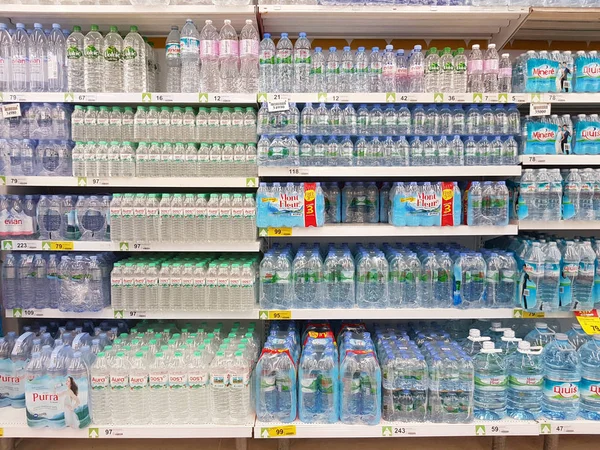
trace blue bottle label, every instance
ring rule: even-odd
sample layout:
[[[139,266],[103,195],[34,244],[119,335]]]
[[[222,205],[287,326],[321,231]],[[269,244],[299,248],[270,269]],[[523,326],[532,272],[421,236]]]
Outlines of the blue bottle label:
[[[556,79],[559,73],[559,62],[544,58],[532,58],[527,61],[526,68],[527,72],[526,89],[527,92],[554,92],[556,89]]]
[[[555,154],[559,152],[561,140],[560,137],[561,136],[558,125],[553,123],[537,122],[527,122],[527,140],[525,150],[525,154]]]
[[[586,378],[582,378],[580,384],[580,393],[582,400],[589,400],[595,402],[600,402],[600,380],[593,380]]]
[[[579,382],[554,381],[546,378],[544,381],[544,385],[543,392],[544,396],[555,401],[566,401],[570,402],[579,399]]]

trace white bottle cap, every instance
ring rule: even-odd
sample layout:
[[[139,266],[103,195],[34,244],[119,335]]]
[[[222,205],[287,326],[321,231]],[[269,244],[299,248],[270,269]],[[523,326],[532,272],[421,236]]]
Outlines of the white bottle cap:
[[[469,337],[480,337],[481,333],[479,329],[470,329],[469,332]]]
[[[492,322],[491,324],[491,328],[494,329],[501,328],[502,325],[501,322]]]
[[[485,350],[490,350],[495,348],[494,343],[490,341],[484,341],[482,345],[482,349]]]
[[[495,49],[496,47],[496,45],[492,43],[488,45],[488,49]]]
[[[515,337],[515,333],[514,330],[510,329],[505,329],[504,332],[503,337],[508,338],[513,338]]]
[[[531,344],[527,341],[519,341],[518,345],[518,349],[521,350],[529,350],[531,346]]]
[[[572,326],[573,329],[578,330],[582,330],[582,326],[578,323],[574,323]]]
[[[535,324],[535,328],[547,328],[547,323],[543,322],[536,322]]]
[[[500,56],[503,58],[508,58],[511,56],[507,53],[504,53]]]
[[[558,340],[568,340],[568,338],[566,334],[562,333],[558,333],[555,335],[555,339]]]

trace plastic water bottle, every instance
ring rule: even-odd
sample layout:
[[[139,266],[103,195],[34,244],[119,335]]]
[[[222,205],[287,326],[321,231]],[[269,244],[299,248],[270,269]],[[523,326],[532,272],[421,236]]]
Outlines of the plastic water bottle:
[[[295,92],[309,92],[309,80],[311,65],[310,63],[311,59],[311,45],[304,32],[301,32],[294,46],[294,88]]]
[[[453,83],[452,88],[452,92],[467,92],[468,88],[468,64],[467,57],[464,52],[464,48],[458,48],[454,57],[453,65],[454,69]]]
[[[34,26],[34,30],[30,38],[29,49],[29,87],[32,92],[43,92],[47,90],[47,82],[48,70],[47,72],[48,44],[47,39],[41,24],[37,23]]]
[[[124,85],[124,92],[147,92],[148,88],[148,79],[147,72],[148,68],[146,59],[147,57],[147,47],[136,26],[131,26],[130,31],[124,39],[124,46],[122,54],[123,63]]]
[[[276,92],[293,92],[293,72],[294,68],[293,63],[293,46],[286,33],[282,33],[276,47],[275,60],[275,76],[274,80],[276,89]]]
[[[84,70],[85,62],[85,47],[84,43],[85,39],[79,26],[74,26],[72,32],[68,37],[66,41],[66,60],[67,82],[67,87],[70,92],[82,92],[86,91]]]
[[[535,420],[540,417],[543,394],[544,382],[544,375],[541,350],[531,348],[530,343],[526,341],[519,341],[517,350],[508,357],[507,362],[508,380],[507,403],[507,415],[513,419],[524,420]]]
[[[259,88],[260,92],[270,92],[275,90],[274,81],[275,83],[275,56],[276,50],[274,42],[271,39],[271,35],[265,32],[263,40],[260,42],[259,53],[259,68],[260,72],[259,83]]]
[[[129,396],[130,391],[129,378],[129,373],[130,367],[129,362],[124,352],[117,352],[113,361],[109,369],[110,377],[110,404],[119,404],[125,406],[117,409],[111,409],[111,416],[113,423],[125,423],[129,418],[130,412],[128,407],[130,403]]]
[[[327,92],[338,92],[340,88],[340,71],[341,73],[340,64],[340,60],[336,47],[330,47],[326,62],[326,86]]]
[[[65,75],[64,71],[65,67],[66,49],[65,38],[60,28],[59,24],[54,23],[52,26],[52,30],[48,38],[48,50],[47,69],[48,73],[47,82],[47,91],[56,92],[64,91],[66,87],[64,83],[65,79]],[[2,40],[0,36],[0,53],[2,46]],[[2,79],[2,75],[0,73],[0,80]]]
[[[167,92],[181,92],[182,70],[181,72],[182,64],[181,51],[180,34],[178,26],[171,26],[171,30],[167,37],[165,51],[165,57],[167,69],[166,78],[166,88]],[[199,65],[194,73],[198,79],[199,77]],[[198,83],[194,80],[187,80],[188,83]],[[196,62],[198,66],[199,60],[199,55],[197,55]],[[195,48],[199,54],[199,46]],[[188,68],[193,69],[193,67]]]
[[[110,371],[108,358],[104,352],[100,352],[91,368],[90,389],[91,387],[91,402],[94,406],[93,407],[94,423],[101,424],[109,424],[113,423],[112,418],[112,410],[111,406],[112,394],[110,384]],[[122,402],[120,407],[123,407]]]
[[[439,84],[440,68],[440,61],[438,53],[436,47],[431,47],[428,52],[425,58],[425,69],[424,76],[425,88],[425,92],[433,92],[440,88]]]
[[[123,92],[123,61],[122,57],[123,53],[123,40],[118,31],[117,27],[111,25],[110,32],[104,37],[103,54],[103,74],[104,92]]]
[[[425,92],[424,77],[424,71],[425,63],[423,55],[421,52],[421,45],[415,45],[413,54],[409,59],[409,92],[419,93],[421,92]]]
[[[580,357],[575,348],[569,342],[566,334],[558,333],[554,341],[550,342],[544,349],[542,355],[544,375],[544,383],[542,403],[542,412],[545,417],[552,420],[574,420],[578,415],[580,406],[579,401],[580,396],[581,364]]]
[[[365,47],[358,47],[355,57],[354,74],[354,78],[355,80],[352,86],[352,92],[358,92],[360,93],[369,91],[369,73],[370,63],[368,54],[365,51]]]
[[[484,65],[482,53],[478,44],[474,44],[468,58],[468,68],[467,72],[468,78],[468,92],[484,92]]]
[[[239,52],[240,60],[240,91],[246,93],[253,93],[258,91],[259,85],[259,45],[260,41],[258,33],[251,20],[248,19],[240,34],[240,48]],[[308,80],[308,72],[306,77]]]
[[[473,361],[475,373],[474,408],[474,417],[481,420],[499,420],[506,416],[506,412],[507,396],[506,392],[508,381],[506,362],[501,354],[502,350],[494,348],[494,343],[490,342],[484,342],[482,346],[482,350],[474,357]]]
[[[12,84],[11,88],[15,91],[20,92],[29,91],[29,62],[30,40],[24,25],[20,23],[17,23],[15,32],[12,41],[11,66]]]
[[[457,92],[454,89],[454,77],[455,73],[454,58],[451,51],[450,47],[445,47],[439,61],[440,72],[439,73],[439,87],[441,92]]]
[[[369,60],[370,64],[369,69],[369,91],[374,93],[378,92],[382,92],[382,56],[379,52],[379,47],[373,47],[370,55],[369,56]]]
[[[84,42],[84,49],[83,53],[84,67],[85,91],[88,92],[101,92],[103,83],[102,77],[103,77],[102,65],[103,45],[104,44],[102,35],[99,33],[97,25],[91,25],[90,31],[85,35]]]
[[[381,88],[382,92],[397,92],[396,78],[397,74],[397,60],[392,45],[387,45],[384,53],[382,59],[382,73]]]
[[[12,75],[11,77],[11,67],[12,63],[11,59],[12,45],[12,39],[11,35],[8,31],[6,24],[2,23],[0,25],[0,88],[4,91],[9,91],[11,88]]]
[[[585,333],[583,329],[579,323],[574,323],[570,329],[566,333],[570,343],[578,349],[584,344],[590,340],[590,336]]]
[[[220,92],[219,85],[220,85],[219,68],[219,35],[215,28],[212,24],[212,20],[206,20],[203,28],[200,34],[200,52],[201,66],[200,70],[201,86],[206,92]],[[182,73],[184,72],[183,59],[182,60]],[[185,85],[182,78],[182,90]],[[188,80],[189,84],[194,81]],[[182,35],[184,34],[182,28]]]
[[[220,82],[220,87],[222,92],[238,92],[239,86],[239,45],[237,33],[231,24],[231,20],[224,20],[224,24],[219,33],[219,50]]]
[[[485,54],[483,65],[484,79],[484,92],[498,92],[499,85],[498,81],[499,67],[499,59],[495,44],[489,44],[487,50]]]
[[[2,290],[3,300],[5,308],[10,309],[15,308],[19,306],[19,301],[18,299],[21,294],[19,287],[19,283],[17,271],[17,263],[13,254],[8,253],[2,267]]]
[[[509,93],[512,92],[512,64],[509,53],[502,53],[499,63],[498,80],[498,92],[505,92]]]
[[[598,398],[600,379],[600,335],[596,334],[591,339],[581,346],[578,352],[581,360],[581,376],[580,391],[581,395],[580,404],[580,414],[584,419],[591,420],[600,420],[600,402]]]

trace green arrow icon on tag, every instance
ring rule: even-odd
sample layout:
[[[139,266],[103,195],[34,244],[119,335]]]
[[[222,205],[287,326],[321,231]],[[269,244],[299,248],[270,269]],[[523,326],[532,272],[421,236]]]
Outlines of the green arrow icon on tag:
[[[327,99],[327,93],[323,92],[319,92],[318,95],[318,101],[326,101]]]
[[[394,103],[396,100],[396,94],[393,92],[388,92],[390,93],[386,93],[386,102],[390,103]]]
[[[265,310],[259,312],[259,319],[262,320],[267,320],[268,318],[268,314]]]
[[[531,102],[539,102],[540,100],[540,95],[538,94],[532,94],[531,97]]]
[[[13,247],[13,242],[9,240],[7,241],[3,241],[3,250],[11,250]]]
[[[96,439],[94,438],[99,438],[99,429],[97,428],[89,428],[88,431],[88,437],[91,438]]]
[[[3,93],[0,93],[0,101],[3,101]]]
[[[78,177],[78,181],[77,182],[78,186],[87,186],[87,178],[83,177]]]
[[[199,93],[199,102],[203,103],[207,103],[208,101],[208,93]]]
[[[256,180],[256,178],[252,177],[248,178],[246,178],[246,187],[255,187],[257,183]]]
[[[475,428],[475,433],[477,436],[481,436],[486,435],[486,426],[484,425],[476,425]]]
[[[480,103],[483,101],[483,94],[481,93],[474,93],[473,96],[473,102]]]
[[[266,102],[267,100],[267,94],[265,93],[258,93],[257,96],[257,101],[260,102]]]
[[[392,428],[391,426],[382,426],[382,436],[385,437],[391,437],[393,433]]]
[[[498,102],[503,103],[507,103],[508,101],[508,94],[506,93],[499,93],[498,96]]]
[[[268,236],[268,232],[266,228],[260,228],[259,231],[259,236],[262,237],[266,237]]]
[[[518,309],[514,309],[513,312],[513,318],[521,318],[522,316],[522,310]]]
[[[6,177],[4,176],[0,176],[0,185],[6,185]]]
[[[124,311],[122,310],[114,310],[114,318],[117,319],[122,319],[124,316]]]
[[[49,242],[43,242],[42,245],[42,250],[50,250],[51,246]]]
[[[70,102],[74,101],[74,94],[69,92],[66,92],[64,95],[64,101],[66,102]]]
[[[551,424],[549,423],[543,423],[541,424],[540,425],[540,433],[543,434],[551,434]]]
[[[442,93],[434,93],[434,102],[439,103],[443,102],[444,94]]]
[[[20,308],[15,308],[11,311],[13,311],[13,317],[17,317],[18,318],[22,317],[22,309]]]
[[[147,92],[143,92],[142,95],[142,102],[151,102],[152,100],[152,98],[151,93]]]
[[[120,242],[119,246],[119,250],[122,251],[128,251],[129,249],[129,244],[126,242]]]

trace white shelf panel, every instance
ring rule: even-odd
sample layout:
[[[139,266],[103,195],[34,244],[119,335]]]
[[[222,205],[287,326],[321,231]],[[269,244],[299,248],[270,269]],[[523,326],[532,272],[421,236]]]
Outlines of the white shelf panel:
[[[407,103],[453,103],[457,104],[468,103],[529,103],[530,94],[512,93],[393,93],[331,93],[321,92],[319,93],[257,93],[257,101],[260,103],[265,101],[269,102],[286,100],[290,102],[303,103],[318,103],[322,102],[329,103],[377,103],[381,104],[388,103],[402,104]]]
[[[258,184],[258,177],[194,177],[146,178],[124,177],[104,178],[82,177],[27,176],[0,176],[0,185],[15,186],[40,186],[75,187],[170,187],[230,188],[256,188]]]
[[[520,221],[518,225],[520,231],[536,231],[559,230],[567,231],[574,230],[600,230],[600,221],[564,221]]]
[[[534,40],[568,40],[587,41],[596,39],[600,30],[600,8],[567,8],[539,7],[535,6],[526,21],[515,35],[515,39]]]
[[[494,42],[501,47],[506,43],[529,14],[529,8],[449,6],[353,6],[324,6],[310,5],[302,6],[258,5],[264,29],[275,35],[284,32],[289,32],[292,37],[303,31],[310,37],[348,37],[350,32],[353,37],[369,38],[373,37],[386,38],[414,38],[414,36],[425,36],[431,38],[484,39]]]
[[[1,249],[7,251],[125,251],[129,251],[142,252],[146,251],[159,252],[256,252],[260,251],[261,245],[261,241],[247,242],[227,242],[201,243],[165,243],[147,244],[121,243],[106,241],[52,241],[30,240],[3,240]]]
[[[588,166],[586,167],[595,166],[600,166],[600,155],[520,155],[520,160],[523,166]]]
[[[277,438],[274,429],[278,428],[282,430],[279,437],[284,438],[370,438],[393,437],[420,437],[443,436],[508,436],[539,435],[539,424],[534,421],[519,421],[506,419],[499,421],[477,421],[466,424],[455,424],[423,422],[390,422],[382,421],[377,425],[344,424],[340,422],[332,424],[309,424],[296,421],[290,424],[256,422],[254,429],[254,438]]]
[[[256,94],[226,93],[107,93],[82,93],[52,92],[0,92],[0,101],[7,102],[59,102],[81,104],[98,104],[102,105],[115,104],[203,104],[237,104],[256,105]],[[0,10],[0,16],[5,11],[6,4]],[[53,7],[53,5],[44,5],[44,9]],[[53,21],[59,21],[63,24],[62,19],[58,18]],[[170,27],[169,25],[164,33],[167,34]],[[76,24],[81,24],[81,20],[76,20]],[[76,5],[69,8],[77,9]],[[114,10],[121,7],[113,6]],[[30,5],[17,5],[21,7]],[[101,5],[96,8],[103,9]],[[130,21],[136,21],[132,17]],[[182,23],[186,22],[184,17]]]
[[[318,167],[311,166],[299,167],[293,166],[283,167],[258,167],[259,177],[388,177],[392,178],[409,177],[431,177],[447,179],[454,177],[503,176],[521,176],[521,166],[514,166],[450,166],[440,167],[436,166],[410,167],[403,166],[399,167],[367,167],[363,166],[343,167],[338,166]]]
[[[3,438],[97,438],[101,439],[110,438],[150,438],[154,439],[177,438],[247,438],[252,437],[254,419],[243,425],[158,425],[141,425],[137,426],[125,425],[106,426],[93,424],[86,428],[80,429],[73,429],[69,427],[60,429],[42,428],[32,428],[27,425],[25,409],[16,409],[9,407],[0,409],[0,427],[3,431]]]
[[[63,312],[56,309],[27,309],[17,308],[15,309],[5,309],[5,316],[8,318],[47,318],[92,319],[158,319],[171,320],[194,319],[217,320],[238,319],[255,320],[259,315],[258,310],[242,311],[140,311],[116,310],[112,308],[106,308],[97,312]]]
[[[296,320],[313,319],[333,320],[337,319],[354,320],[352,319],[367,320],[406,319],[502,319],[515,317],[513,308],[502,308],[494,309],[490,308],[474,309],[439,308],[400,308],[372,309],[352,308],[350,309],[295,309],[284,311],[275,311],[263,310],[259,311],[259,319],[264,320],[274,319],[277,314]]]
[[[10,18],[12,23],[21,22],[31,26],[35,22],[41,22],[44,26],[48,26],[57,21],[61,26],[70,28],[74,25],[80,25],[85,35],[89,29],[91,24],[98,24],[103,34],[108,31],[111,25],[118,26],[120,32],[127,33],[131,24],[137,25],[141,34],[149,36],[166,36],[170,30],[170,26],[176,24],[183,27],[186,19],[193,19],[197,26],[203,26],[205,19],[212,19],[216,27],[221,27],[223,19],[230,19],[238,33],[244,25],[246,19],[252,19],[256,26],[255,6],[232,6],[228,7],[208,5],[177,5],[159,6],[105,5],[71,5],[67,8],[62,5],[23,5],[19,4],[9,5],[3,4],[0,10],[0,16]]]
[[[518,235],[517,225],[511,224],[507,226],[468,226],[420,227],[398,227],[386,224],[329,224],[322,227],[296,228],[291,228],[291,237],[355,237],[396,236],[485,236]],[[281,234],[281,237],[290,237],[290,235]]]

